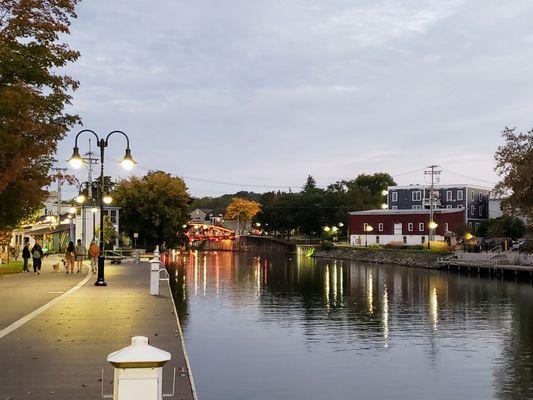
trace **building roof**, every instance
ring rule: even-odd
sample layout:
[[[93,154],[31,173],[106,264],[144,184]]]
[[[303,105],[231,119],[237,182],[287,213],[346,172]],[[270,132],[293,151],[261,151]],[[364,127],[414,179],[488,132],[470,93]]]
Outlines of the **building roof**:
[[[493,189],[489,187],[482,186],[469,184],[440,184],[438,185],[434,185],[435,190],[436,189],[459,188],[467,188],[481,190],[492,191]],[[408,185],[389,186],[387,190],[406,189],[429,189],[431,185],[427,184],[412,184]]]
[[[357,211],[353,212],[349,212],[349,215],[411,215],[417,215],[430,214],[430,210],[419,210],[405,209],[393,210],[385,209],[387,210],[379,209],[375,209],[373,210]],[[443,214],[460,213],[464,213],[465,209],[455,208],[457,209],[434,209],[434,214]]]

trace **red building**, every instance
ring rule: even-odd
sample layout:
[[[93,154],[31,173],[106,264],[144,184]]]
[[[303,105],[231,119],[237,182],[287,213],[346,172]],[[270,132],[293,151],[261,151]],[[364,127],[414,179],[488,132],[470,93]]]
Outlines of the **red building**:
[[[351,245],[384,244],[392,242],[402,242],[409,245],[417,245],[426,243],[429,233],[430,214],[429,210],[369,210],[349,213],[349,219],[348,226]],[[444,239],[445,234],[457,230],[465,223],[464,209],[440,209],[434,211],[433,219],[437,226],[434,232],[434,240],[438,241]]]

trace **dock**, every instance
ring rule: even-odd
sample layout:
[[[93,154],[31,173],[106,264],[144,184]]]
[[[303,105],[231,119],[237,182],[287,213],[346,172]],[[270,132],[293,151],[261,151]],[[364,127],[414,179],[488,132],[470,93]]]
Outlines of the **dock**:
[[[163,393],[172,393],[173,369],[177,370],[175,399],[195,400],[196,396],[192,377],[173,300],[167,282],[161,282],[160,296],[149,296],[149,263],[110,265],[106,267],[106,287],[94,287],[96,276],[86,270],[80,274],[68,274],[52,271],[51,262],[46,262],[40,275],[25,273],[7,276],[0,279],[0,371],[0,399],[61,399],[94,400],[102,398],[102,388],[105,395],[113,394],[113,368],[106,360],[108,354],[129,345],[133,336],[145,336],[149,338],[150,344],[171,353],[173,359],[163,368]]]
[[[516,278],[526,278],[533,279],[533,266],[520,265],[504,264],[492,261],[459,260],[451,258],[451,259],[440,260],[435,263],[433,268],[443,270],[472,273],[476,273],[479,275],[485,275],[506,277],[513,276]]]

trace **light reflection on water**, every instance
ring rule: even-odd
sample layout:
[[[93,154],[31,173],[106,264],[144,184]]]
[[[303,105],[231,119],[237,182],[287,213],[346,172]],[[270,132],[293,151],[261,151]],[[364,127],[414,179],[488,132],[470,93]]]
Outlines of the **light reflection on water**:
[[[175,259],[173,290],[198,391],[200,400],[239,399],[499,399],[533,399],[533,312],[533,288],[528,284],[467,277],[416,269],[327,260],[276,256],[255,256],[226,252],[211,253],[193,252],[180,255]]]

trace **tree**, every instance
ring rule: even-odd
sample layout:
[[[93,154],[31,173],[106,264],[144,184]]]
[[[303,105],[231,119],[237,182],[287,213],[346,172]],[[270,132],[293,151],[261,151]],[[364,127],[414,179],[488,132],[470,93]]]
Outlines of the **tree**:
[[[508,195],[502,202],[502,206],[509,212],[515,215],[524,214],[531,222],[533,219],[533,129],[526,133],[517,132],[515,128],[506,128],[502,131],[502,135],[505,140],[505,145],[499,147],[495,155],[495,159],[496,163],[495,170],[500,176],[501,180],[496,187],[496,192],[504,195]]]
[[[49,183],[48,173],[58,142],[74,124],[80,121],[78,117],[65,112],[65,106],[70,104],[71,93],[79,84],[69,76],[60,74],[60,69],[80,56],[59,39],[69,34],[70,20],[76,17],[75,10],[76,0],[51,1],[39,0],[28,1],[0,0],[0,205],[0,230],[8,229],[39,207],[46,193],[42,187]]]
[[[507,237],[515,240],[522,237],[525,233],[526,229],[525,225],[522,220],[516,217],[508,215],[485,221],[480,225],[478,232],[478,236],[497,237]]]
[[[309,175],[308,176],[305,184],[303,187],[303,191],[308,192],[314,189],[316,189],[316,181],[313,176]]]
[[[117,234],[116,230],[114,226],[107,215],[104,215],[104,242],[105,246],[107,246],[115,241]],[[96,231],[96,235],[98,236],[100,232],[100,227],[97,227]]]
[[[134,177],[118,182],[113,195],[121,209],[120,220],[122,229],[131,236],[134,233],[138,233],[140,241],[145,246],[159,244],[165,241],[168,247],[176,246],[184,240],[183,231],[183,225],[187,224],[189,218],[188,209],[190,197],[183,179],[171,175],[162,171],[150,171],[143,178]]]
[[[244,199],[240,198],[234,198],[232,202],[228,206],[226,210],[225,218],[229,220],[236,220],[238,223],[238,229],[241,230],[241,226],[245,223],[250,221],[258,214],[261,209],[261,205],[257,202]]]

